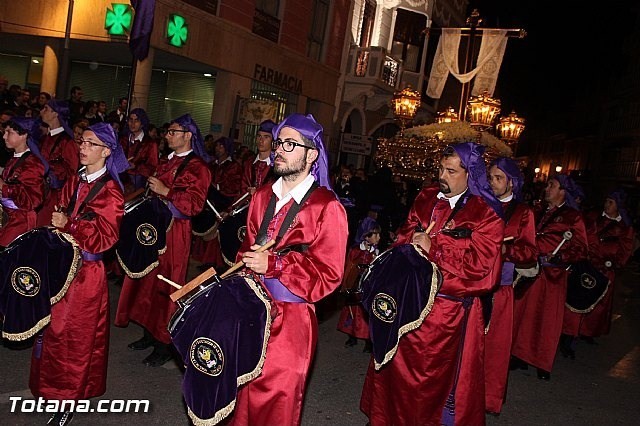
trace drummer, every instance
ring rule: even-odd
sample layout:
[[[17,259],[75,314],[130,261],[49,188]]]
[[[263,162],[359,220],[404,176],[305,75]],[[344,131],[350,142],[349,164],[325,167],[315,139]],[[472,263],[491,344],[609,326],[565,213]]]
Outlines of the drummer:
[[[154,175],[158,166],[158,144],[149,136],[148,131],[150,123],[147,114],[143,108],[136,108],[130,111],[127,122],[127,132],[120,138],[120,142],[130,164],[130,166],[124,177],[126,192],[131,192],[145,187],[149,177]]]
[[[274,181],[273,170],[273,165],[271,157],[273,137],[272,132],[277,124],[271,120],[264,120],[260,125],[256,137],[256,141],[258,153],[255,158],[246,160],[243,165],[243,170],[241,194],[248,192],[253,195],[258,188],[267,183],[271,183]]]
[[[8,245],[16,237],[36,226],[36,215],[35,210],[43,203],[44,185],[44,176],[48,168],[48,164],[41,154],[35,141],[39,124],[32,118],[14,117],[5,124],[4,139],[7,148],[13,151],[13,157],[8,161],[0,179],[0,201],[6,220],[0,219],[0,250]]]
[[[522,189],[524,177],[517,163],[510,158],[500,157],[493,161],[489,170],[490,187],[502,204],[505,222],[505,237],[502,246],[502,275],[499,279],[499,285],[492,294],[493,301],[490,324],[485,337],[485,401],[486,411],[495,415],[500,413],[505,396],[513,330],[513,312],[514,296],[512,287],[515,267],[532,267],[537,260],[537,248],[535,242],[535,225],[533,210],[522,201]]]
[[[535,282],[528,287],[522,297],[516,299],[514,309],[514,330],[512,350],[513,357],[511,368],[525,368],[529,364],[537,367],[537,377],[542,380],[550,380],[554,360],[559,343],[567,356],[572,356],[569,336],[561,338],[564,307],[567,294],[567,265],[587,257],[587,236],[584,222],[574,197],[577,193],[573,180],[569,176],[558,174],[548,180],[545,192],[546,209],[539,212],[536,222],[537,237],[536,242],[540,258],[541,271]],[[563,244],[555,256],[551,254],[559,245],[566,231],[572,232],[572,238]]]
[[[106,123],[97,123],[84,131],[80,143],[80,172],[69,177],[61,191],[59,211],[52,214],[50,223],[61,231],[71,235],[82,250],[82,265],[63,298],[51,308],[51,321],[41,337],[37,338],[33,350],[29,384],[33,395],[48,400],[80,400],[99,396],[105,393],[109,332],[109,303],[106,273],[100,256],[117,242],[120,224],[123,214],[123,188],[118,176],[128,165],[112,127]],[[69,412],[54,413],[48,424],[61,425],[68,424],[74,414]]]
[[[173,215],[174,221],[166,237],[167,250],[158,257],[159,266],[151,273],[139,279],[125,278],[120,296],[114,325],[125,327],[131,320],[144,327],[144,334],[142,338],[128,345],[131,350],[142,350],[153,347],[153,352],[142,361],[145,365],[154,367],[162,365],[172,358],[170,344],[171,340],[166,326],[177,307],[169,298],[172,289],[156,278],[158,273],[176,282],[185,282],[191,241],[191,224],[190,217],[200,212],[203,208],[211,177],[207,164],[209,158],[204,149],[202,136],[198,127],[189,113],[172,120],[167,133],[168,146],[173,150],[158,166],[157,176],[149,177],[149,189],[157,196],[166,201]]]
[[[273,145],[275,151],[274,172],[279,178],[271,185],[264,185],[257,190],[250,204],[247,225],[247,235],[238,255],[252,271],[259,275],[273,299],[278,313],[273,322],[262,373],[259,377],[240,388],[231,424],[300,425],[306,381],[314,354],[318,333],[313,304],[332,293],[340,284],[343,273],[348,229],[345,211],[330,188],[326,153],[323,140],[323,128],[311,115],[293,114],[283,120],[273,132],[276,139]],[[272,239],[278,241],[272,251],[261,253],[250,251]]]
[[[429,187],[422,189],[409,212],[408,218],[398,231],[397,244],[416,243],[423,248],[442,273],[443,283],[432,309],[420,327],[400,340],[395,357],[382,369],[376,372],[372,360],[366,375],[360,406],[372,426],[395,424],[454,424],[470,425],[485,424],[483,356],[484,321],[479,296],[488,293],[495,285],[500,268],[500,253],[504,232],[504,225],[501,218],[502,208],[489,187],[483,157],[484,147],[474,143],[459,143],[445,148],[440,163],[439,188]],[[462,350],[461,361],[456,360]]]

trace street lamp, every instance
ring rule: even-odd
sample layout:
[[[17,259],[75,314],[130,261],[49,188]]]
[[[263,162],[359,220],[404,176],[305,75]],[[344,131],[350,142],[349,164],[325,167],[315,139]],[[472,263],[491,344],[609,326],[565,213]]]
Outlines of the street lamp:
[[[562,171],[563,167],[561,165],[557,165],[555,168],[555,170],[558,174],[559,173]]]
[[[540,167],[536,167],[534,170],[535,174],[541,173],[539,172],[541,171]]]
[[[421,100],[420,93],[414,90],[409,85],[406,88],[399,92],[395,92],[392,99],[393,112],[394,116],[400,123],[401,131],[399,136],[403,135],[406,125],[412,121],[416,114],[421,104]]]
[[[481,95],[471,97],[468,102],[468,120],[471,125],[481,131],[486,130],[492,127],[495,120],[499,116],[501,103],[499,99],[490,97],[489,93],[485,91]]]
[[[525,128],[525,119],[519,116],[513,111],[506,117],[501,117],[496,127],[497,132],[501,140],[508,144],[515,152],[515,148],[522,133]]]
[[[445,123],[449,123],[459,121],[459,118],[457,113],[456,113],[454,108],[450,106],[444,111],[438,112],[436,118],[436,122],[440,124]]]

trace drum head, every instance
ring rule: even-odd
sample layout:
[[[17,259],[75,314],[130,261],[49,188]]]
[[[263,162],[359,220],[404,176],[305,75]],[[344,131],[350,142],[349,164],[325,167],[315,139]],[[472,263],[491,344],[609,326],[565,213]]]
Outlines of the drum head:
[[[232,266],[235,262],[236,256],[246,235],[246,224],[248,213],[248,209],[246,209],[233,216],[231,216],[225,219],[220,225],[218,229],[219,233],[219,238],[223,259],[227,265]]]
[[[569,310],[578,313],[590,313],[605,295],[609,286],[609,281],[608,277],[598,270],[588,261],[582,261],[572,265],[568,280],[566,305]]]

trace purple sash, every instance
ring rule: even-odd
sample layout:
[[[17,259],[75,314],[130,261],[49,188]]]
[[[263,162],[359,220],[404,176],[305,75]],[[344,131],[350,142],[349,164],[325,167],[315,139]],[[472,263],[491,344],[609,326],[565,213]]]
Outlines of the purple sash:
[[[102,253],[96,253],[96,254],[88,252],[84,250],[81,250],[81,255],[83,260],[86,261],[100,261],[104,258],[103,257]]]
[[[0,198],[0,205],[1,203],[3,207],[11,209],[18,209],[18,206],[14,203],[13,199],[1,197],[3,198]]]
[[[515,268],[515,264],[511,262],[503,262],[502,269],[501,280],[500,285],[504,286],[507,285],[511,285],[513,284],[513,280]]]
[[[281,281],[275,278],[263,278],[263,282],[273,298],[278,301],[284,302],[301,303],[306,303],[305,300],[297,296],[287,289]]]
[[[177,219],[190,219],[190,217],[185,215],[178,210],[173,204],[172,202],[167,202],[167,205],[172,214],[173,217]]]

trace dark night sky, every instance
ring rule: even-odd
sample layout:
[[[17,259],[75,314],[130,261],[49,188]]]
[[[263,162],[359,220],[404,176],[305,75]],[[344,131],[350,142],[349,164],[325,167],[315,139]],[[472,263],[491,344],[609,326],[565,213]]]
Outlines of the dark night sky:
[[[530,128],[539,129],[550,124],[550,114],[566,112],[570,114],[572,105],[581,94],[594,90],[599,86],[605,88],[617,64],[616,59],[623,46],[621,37],[627,34],[634,24],[638,1],[624,0],[613,0],[603,2],[504,0],[470,1],[470,10],[477,7],[484,20],[483,27],[524,28],[528,34],[525,39],[509,39],[495,94],[502,102],[502,113],[507,114],[513,109],[526,118]],[[572,11],[568,12],[561,10],[568,8]]]

